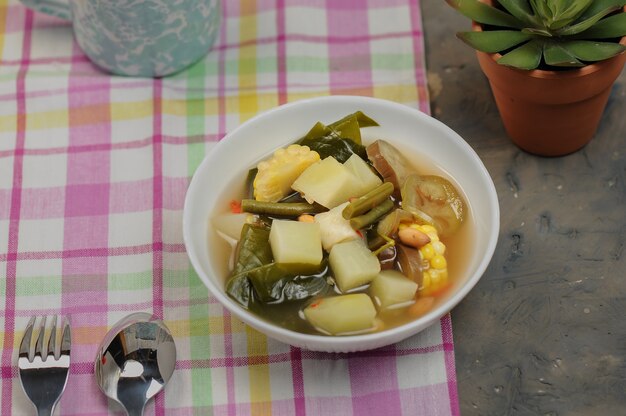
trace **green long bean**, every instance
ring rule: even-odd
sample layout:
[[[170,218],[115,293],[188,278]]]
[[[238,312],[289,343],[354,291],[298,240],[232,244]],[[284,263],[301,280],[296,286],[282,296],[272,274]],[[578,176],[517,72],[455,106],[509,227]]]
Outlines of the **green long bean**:
[[[387,200],[394,190],[394,185],[389,182],[385,182],[364,195],[354,200],[347,205],[342,212],[343,218],[348,220],[363,214]]]
[[[290,203],[272,202],[258,201],[251,199],[243,199],[241,203],[242,212],[264,215],[272,215],[292,217],[296,217],[303,214],[321,212],[325,210],[324,208],[318,205],[309,204],[305,202]]]
[[[389,198],[387,200],[378,205],[365,214],[360,216],[354,217],[350,219],[350,224],[352,228],[356,230],[364,228],[372,224],[378,220],[383,216],[389,212],[394,208],[394,203]]]

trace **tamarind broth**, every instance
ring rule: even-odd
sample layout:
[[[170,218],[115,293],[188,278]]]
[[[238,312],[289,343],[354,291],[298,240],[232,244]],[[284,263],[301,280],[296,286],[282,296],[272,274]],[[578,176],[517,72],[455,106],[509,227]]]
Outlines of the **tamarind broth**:
[[[411,161],[411,165],[419,175],[439,175],[449,180],[455,187],[465,202],[465,217],[462,225],[455,234],[446,238],[440,237],[441,241],[447,246],[445,255],[447,262],[448,274],[451,285],[445,292],[435,298],[432,306],[418,315],[411,315],[406,307],[395,309],[389,309],[378,313],[377,318],[383,323],[374,332],[399,326],[418,318],[437,306],[448,298],[462,282],[460,277],[467,268],[470,260],[473,248],[472,243],[476,228],[472,209],[467,196],[455,180],[424,154],[410,151],[395,143],[389,142]],[[287,329],[308,334],[323,335],[309,324],[304,318],[302,311],[308,304],[321,297],[338,294],[332,288],[323,295],[298,301],[289,301],[281,303],[269,304],[258,303],[261,307],[249,309],[263,319]],[[224,288],[228,280],[233,266],[235,247],[228,242],[218,234],[214,227],[210,225],[209,230],[210,247],[216,251],[216,257],[224,260],[218,266],[223,279]],[[224,208],[218,215],[229,213],[230,209],[229,205],[230,201],[243,199],[247,196],[246,180],[249,169],[256,167],[256,163],[241,171],[235,180],[226,188],[231,191],[223,195]],[[372,143],[376,138],[369,138],[363,133],[363,145]],[[257,163],[271,156],[275,150],[258,159]],[[357,291],[367,293],[367,288]]]

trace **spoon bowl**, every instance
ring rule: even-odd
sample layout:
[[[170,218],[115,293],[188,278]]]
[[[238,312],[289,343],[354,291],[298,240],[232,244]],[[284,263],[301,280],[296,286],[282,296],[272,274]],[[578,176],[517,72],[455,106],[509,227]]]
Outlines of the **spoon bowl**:
[[[144,407],[149,400],[162,390],[171,377],[174,370],[176,359],[176,350],[173,338],[169,330],[162,321],[147,313],[140,312],[130,315],[118,322],[107,334],[99,347],[95,362],[95,372],[97,383],[103,393],[123,406],[129,416],[139,416],[143,414]]]

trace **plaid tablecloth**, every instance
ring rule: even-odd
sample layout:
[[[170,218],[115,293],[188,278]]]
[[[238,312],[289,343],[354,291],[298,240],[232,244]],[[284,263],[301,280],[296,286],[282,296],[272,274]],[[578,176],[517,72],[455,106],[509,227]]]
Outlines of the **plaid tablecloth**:
[[[183,244],[181,223],[184,194],[195,168],[223,135],[256,113],[301,98],[332,94],[366,95],[389,99],[428,111],[420,0],[224,0],[220,37],[213,51],[202,61],[174,77],[154,80],[113,77],[101,72],[90,63],[73,40],[70,24],[26,10],[17,0],[0,0],[0,282],[1,414],[33,414],[16,374],[16,349],[30,315],[70,314],[73,331],[71,376],[56,413],[71,415],[103,415],[122,411],[99,392],[92,371],[97,345],[114,322],[133,311],[149,311],[163,318],[175,336],[179,355],[175,373],[165,392],[149,405],[145,414],[170,415],[455,415],[459,414],[450,317],[401,344],[369,352],[343,355],[308,352],[268,339],[232,317],[209,294],[190,266]]]

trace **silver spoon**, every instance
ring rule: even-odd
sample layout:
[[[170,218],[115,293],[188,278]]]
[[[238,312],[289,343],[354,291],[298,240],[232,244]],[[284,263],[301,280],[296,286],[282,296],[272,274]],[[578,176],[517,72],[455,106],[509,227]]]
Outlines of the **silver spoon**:
[[[132,314],[118,322],[107,334],[99,347],[95,362],[95,373],[98,385],[104,394],[122,405],[129,416],[141,416],[147,402],[161,390],[169,380],[174,370],[176,359],[176,349],[172,335],[164,323],[146,312]]]

